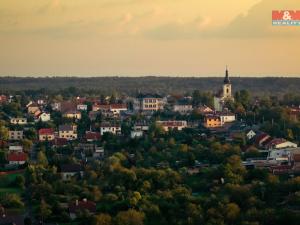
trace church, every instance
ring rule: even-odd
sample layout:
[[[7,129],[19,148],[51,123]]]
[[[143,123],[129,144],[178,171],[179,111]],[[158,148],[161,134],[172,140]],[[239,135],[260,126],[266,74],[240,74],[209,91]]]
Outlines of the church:
[[[215,111],[220,112],[222,112],[224,109],[225,103],[229,101],[234,101],[234,99],[232,95],[232,88],[227,67],[226,66],[225,79],[224,77],[223,87],[218,93],[218,94],[214,96],[214,107]]]

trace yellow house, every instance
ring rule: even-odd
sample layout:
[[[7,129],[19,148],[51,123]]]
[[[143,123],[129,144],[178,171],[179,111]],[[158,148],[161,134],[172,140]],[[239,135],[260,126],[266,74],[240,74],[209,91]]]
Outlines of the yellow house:
[[[223,122],[221,120],[220,116],[214,115],[209,115],[205,116],[204,122],[204,126],[208,128],[212,128],[221,127],[223,126]]]

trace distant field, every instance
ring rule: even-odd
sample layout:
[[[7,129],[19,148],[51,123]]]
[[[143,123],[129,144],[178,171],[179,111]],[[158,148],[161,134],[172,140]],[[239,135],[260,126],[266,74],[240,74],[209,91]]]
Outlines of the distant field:
[[[53,91],[58,90],[65,89],[69,87],[75,87],[87,90],[96,90],[102,93],[111,93],[112,91],[116,91],[120,93],[133,94],[139,92],[154,92],[163,94],[170,93],[182,93],[191,92],[196,89],[203,91],[209,91],[216,92],[221,86],[223,81],[223,77],[203,78],[186,77],[188,78],[178,77],[106,77],[80,78],[72,77],[38,78],[0,77],[0,88],[1,92],[16,90],[37,90],[42,88]],[[289,92],[292,93],[300,93],[300,78],[248,78],[232,77],[231,81],[233,85],[233,90],[247,89],[253,93],[258,95],[267,94],[273,94],[275,95]]]

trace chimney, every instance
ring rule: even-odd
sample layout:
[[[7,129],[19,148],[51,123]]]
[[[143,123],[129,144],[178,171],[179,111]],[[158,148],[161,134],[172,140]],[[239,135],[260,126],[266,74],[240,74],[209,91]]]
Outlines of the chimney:
[[[75,204],[76,204],[77,207],[79,204],[78,200],[77,199]]]

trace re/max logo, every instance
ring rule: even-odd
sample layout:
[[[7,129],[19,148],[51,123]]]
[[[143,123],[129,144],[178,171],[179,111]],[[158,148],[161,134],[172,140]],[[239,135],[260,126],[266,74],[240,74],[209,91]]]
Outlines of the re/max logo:
[[[300,10],[273,10],[272,13],[272,25],[277,26],[300,26]]]

